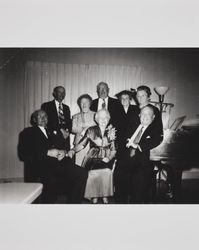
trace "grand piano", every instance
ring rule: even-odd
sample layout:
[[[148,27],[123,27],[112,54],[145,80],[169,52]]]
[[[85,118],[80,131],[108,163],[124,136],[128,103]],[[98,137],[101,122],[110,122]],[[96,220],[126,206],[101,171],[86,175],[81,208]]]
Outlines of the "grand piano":
[[[180,203],[181,189],[182,173],[192,168],[199,168],[199,117],[198,115],[194,118],[189,120],[184,116],[177,118],[169,129],[164,130],[164,138],[162,143],[157,147],[151,150],[150,155],[150,159],[151,161],[157,169],[158,176],[157,181],[160,185],[161,174],[166,172],[166,183],[168,187],[172,193],[172,198],[174,203]]]

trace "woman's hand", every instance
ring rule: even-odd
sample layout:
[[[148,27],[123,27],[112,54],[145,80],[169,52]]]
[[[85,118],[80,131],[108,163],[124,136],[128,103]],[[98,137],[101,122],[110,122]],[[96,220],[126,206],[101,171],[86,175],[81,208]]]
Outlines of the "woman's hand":
[[[135,144],[133,140],[129,139],[126,140],[128,141],[126,145],[127,148],[132,147],[136,149],[138,145],[139,144]]]
[[[72,159],[75,153],[76,152],[72,149],[68,151],[68,157],[70,157]]]
[[[59,153],[59,150],[57,149],[49,149],[47,153],[48,156],[51,157],[57,158]]]
[[[108,157],[104,157],[102,160],[103,162],[108,163],[110,161]]]

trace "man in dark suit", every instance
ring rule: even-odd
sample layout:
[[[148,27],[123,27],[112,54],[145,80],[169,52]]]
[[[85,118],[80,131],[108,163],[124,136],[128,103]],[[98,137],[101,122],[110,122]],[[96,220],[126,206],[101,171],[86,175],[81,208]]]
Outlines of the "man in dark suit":
[[[70,111],[69,107],[67,105],[63,104],[63,101],[65,97],[65,88],[61,86],[58,86],[54,88],[53,93],[54,100],[46,103],[41,104],[41,109],[45,111],[47,113],[48,117],[48,127],[49,131],[55,135],[57,135],[53,138],[56,140],[55,143],[57,148],[69,150],[70,148],[70,134],[72,125]]]
[[[66,195],[68,199],[68,203],[80,203],[83,197],[88,174],[86,170],[75,165],[73,163],[71,159],[74,153],[71,149],[71,151],[60,150],[54,147],[53,143],[52,136],[46,129],[47,124],[48,120],[46,112],[42,110],[38,110],[33,113],[31,118],[33,127],[26,128],[24,131],[22,131],[19,137],[19,141],[18,148],[19,158],[26,163],[26,167],[32,168],[31,172],[29,169],[29,174],[33,173],[33,176],[27,181],[37,181],[33,179],[38,177],[44,186],[42,196],[42,202],[49,204],[56,202],[56,190],[58,184],[62,189],[62,190]]]
[[[119,129],[121,125],[121,119],[120,119],[122,112],[122,107],[119,101],[116,99],[109,97],[109,89],[108,84],[104,82],[100,82],[97,86],[97,90],[98,98],[92,101],[91,110],[95,112],[96,112],[101,109],[107,109],[109,112],[111,117],[110,122],[116,129]]]
[[[163,138],[162,133],[156,129],[155,123],[153,123],[155,116],[153,107],[149,105],[141,109],[140,118],[140,125],[136,128],[132,128],[132,137],[128,139],[127,148],[126,152],[123,156],[122,160],[120,159],[117,163],[114,176],[115,182],[115,198],[117,203],[128,203],[128,196],[131,194],[132,198],[131,202],[139,204],[146,202],[147,194],[150,182],[150,178],[152,178],[152,171],[149,160],[150,156],[150,150],[160,144]]]

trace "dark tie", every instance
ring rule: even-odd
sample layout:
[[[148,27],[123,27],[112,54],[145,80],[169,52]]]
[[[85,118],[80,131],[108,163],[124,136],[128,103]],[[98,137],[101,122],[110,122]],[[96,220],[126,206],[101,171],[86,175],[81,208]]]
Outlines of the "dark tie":
[[[65,119],[63,110],[63,106],[59,103],[58,116],[59,120],[59,124],[65,124]]]
[[[102,109],[106,109],[106,104],[105,99],[103,99],[102,108]]]

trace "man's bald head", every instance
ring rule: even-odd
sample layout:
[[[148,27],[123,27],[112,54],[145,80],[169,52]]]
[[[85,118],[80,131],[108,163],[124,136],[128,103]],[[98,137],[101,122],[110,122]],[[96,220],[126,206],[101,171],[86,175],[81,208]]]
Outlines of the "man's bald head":
[[[141,109],[140,116],[140,121],[143,126],[149,126],[151,124],[155,117],[154,110],[152,106],[148,106],[148,105],[146,106]]]

